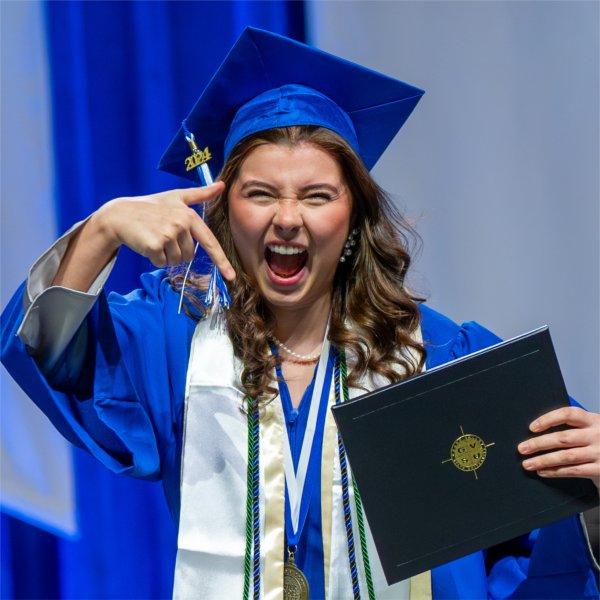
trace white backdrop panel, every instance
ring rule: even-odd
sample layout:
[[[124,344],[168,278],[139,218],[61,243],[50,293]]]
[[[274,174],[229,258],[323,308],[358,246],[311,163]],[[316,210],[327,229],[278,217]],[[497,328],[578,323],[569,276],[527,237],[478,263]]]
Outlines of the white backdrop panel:
[[[415,287],[429,295],[430,305],[458,321],[475,319],[506,338],[548,323],[569,392],[588,408],[599,410],[599,114],[599,2],[347,2],[309,1],[308,31],[312,44],[424,88],[428,92],[373,172],[376,178],[410,217],[415,219],[425,243],[412,278]]]
[[[1,85],[2,89],[1,118],[2,123],[0,189],[1,211],[1,255],[0,304],[3,308],[26,274],[30,265],[57,237],[53,196],[52,151],[50,124],[50,98],[42,7],[39,2],[1,2]],[[4,368],[0,366],[1,420],[1,502],[3,510],[49,530],[69,535],[76,534],[75,501],[71,450],[66,441],[55,431],[46,418],[16,385]]]

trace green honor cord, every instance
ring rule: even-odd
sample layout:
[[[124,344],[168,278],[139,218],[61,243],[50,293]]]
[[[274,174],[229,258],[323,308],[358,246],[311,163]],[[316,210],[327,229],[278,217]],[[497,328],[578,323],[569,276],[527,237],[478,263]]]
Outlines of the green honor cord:
[[[260,551],[259,489],[259,419],[258,410],[248,398],[248,414],[247,418],[248,428],[246,520],[245,535],[244,575],[243,600],[250,600],[250,582],[253,578],[253,599],[257,600],[260,596]],[[366,537],[365,522],[361,498],[353,475],[351,480],[354,496],[362,558],[369,600],[375,600],[375,596]],[[341,386],[344,403],[349,399],[345,353],[343,351],[338,354],[336,375],[341,381],[341,385],[336,387],[336,403],[340,403],[339,388]],[[345,460],[345,450],[339,445],[340,461]],[[345,526],[350,528],[348,535],[352,538],[351,525],[348,521]],[[361,597],[355,594],[355,599]]]
[[[245,540],[243,599],[249,600],[250,579],[254,574],[253,599],[258,600],[260,596],[260,578],[259,501],[259,418],[258,407],[248,398],[248,411],[247,418],[248,428],[247,479],[246,517]],[[252,551],[253,547],[254,540],[254,557]]]

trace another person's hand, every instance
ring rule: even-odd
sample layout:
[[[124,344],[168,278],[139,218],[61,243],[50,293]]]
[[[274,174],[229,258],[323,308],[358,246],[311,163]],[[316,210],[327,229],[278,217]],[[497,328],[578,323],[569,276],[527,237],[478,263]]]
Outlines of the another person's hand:
[[[600,490],[600,414],[589,412],[581,408],[570,406],[551,411],[541,416],[530,424],[530,430],[535,433],[540,433],[557,426],[567,425],[571,428],[552,432],[529,439],[519,444],[518,449],[521,454],[534,456],[523,461],[523,467],[529,471],[536,471],[540,477],[569,477],[590,478]]]
[[[224,191],[224,185],[221,181],[208,186],[173,190],[144,196],[116,198],[102,206],[93,217],[112,238],[116,246],[123,244],[147,258],[158,268],[193,260],[195,243],[199,242],[226,279],[231,280],[235,279],[235,272],[216,238],[192,206],[212,200]]]

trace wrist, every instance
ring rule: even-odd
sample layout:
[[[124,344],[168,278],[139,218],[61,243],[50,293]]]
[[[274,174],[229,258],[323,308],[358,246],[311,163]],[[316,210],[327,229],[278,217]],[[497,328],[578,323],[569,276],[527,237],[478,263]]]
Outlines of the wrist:
[[[90,229],[90,234],[102,239],[103,245],[105,244],[110,252],[115,252],[123,244],[118,234],[118,229],[115,225],[115,213],[118,207],[118,199],[114,199],[106,203],[91,215],[87,225]]]

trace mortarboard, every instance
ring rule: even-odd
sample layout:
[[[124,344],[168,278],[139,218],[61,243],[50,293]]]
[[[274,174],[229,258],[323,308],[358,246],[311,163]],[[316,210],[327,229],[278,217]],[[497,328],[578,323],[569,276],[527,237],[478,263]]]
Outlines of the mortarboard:
[[[415,107],[424,91],[401,81],[310,46],[264,30],[246,27],[206,87],[185,121],[185,126],[193,135],[199,147],[209,149],[211,172],[219,173],[229,153],[238,142],[253,133],[277,127],[296,125],[319,125],[337,132],[352,146],[370,171]],[[186,159],[190,155],[189,144],[182,126],[160,160],[159,169],[196,181],[195,170],[191,164],[186,171]]]

